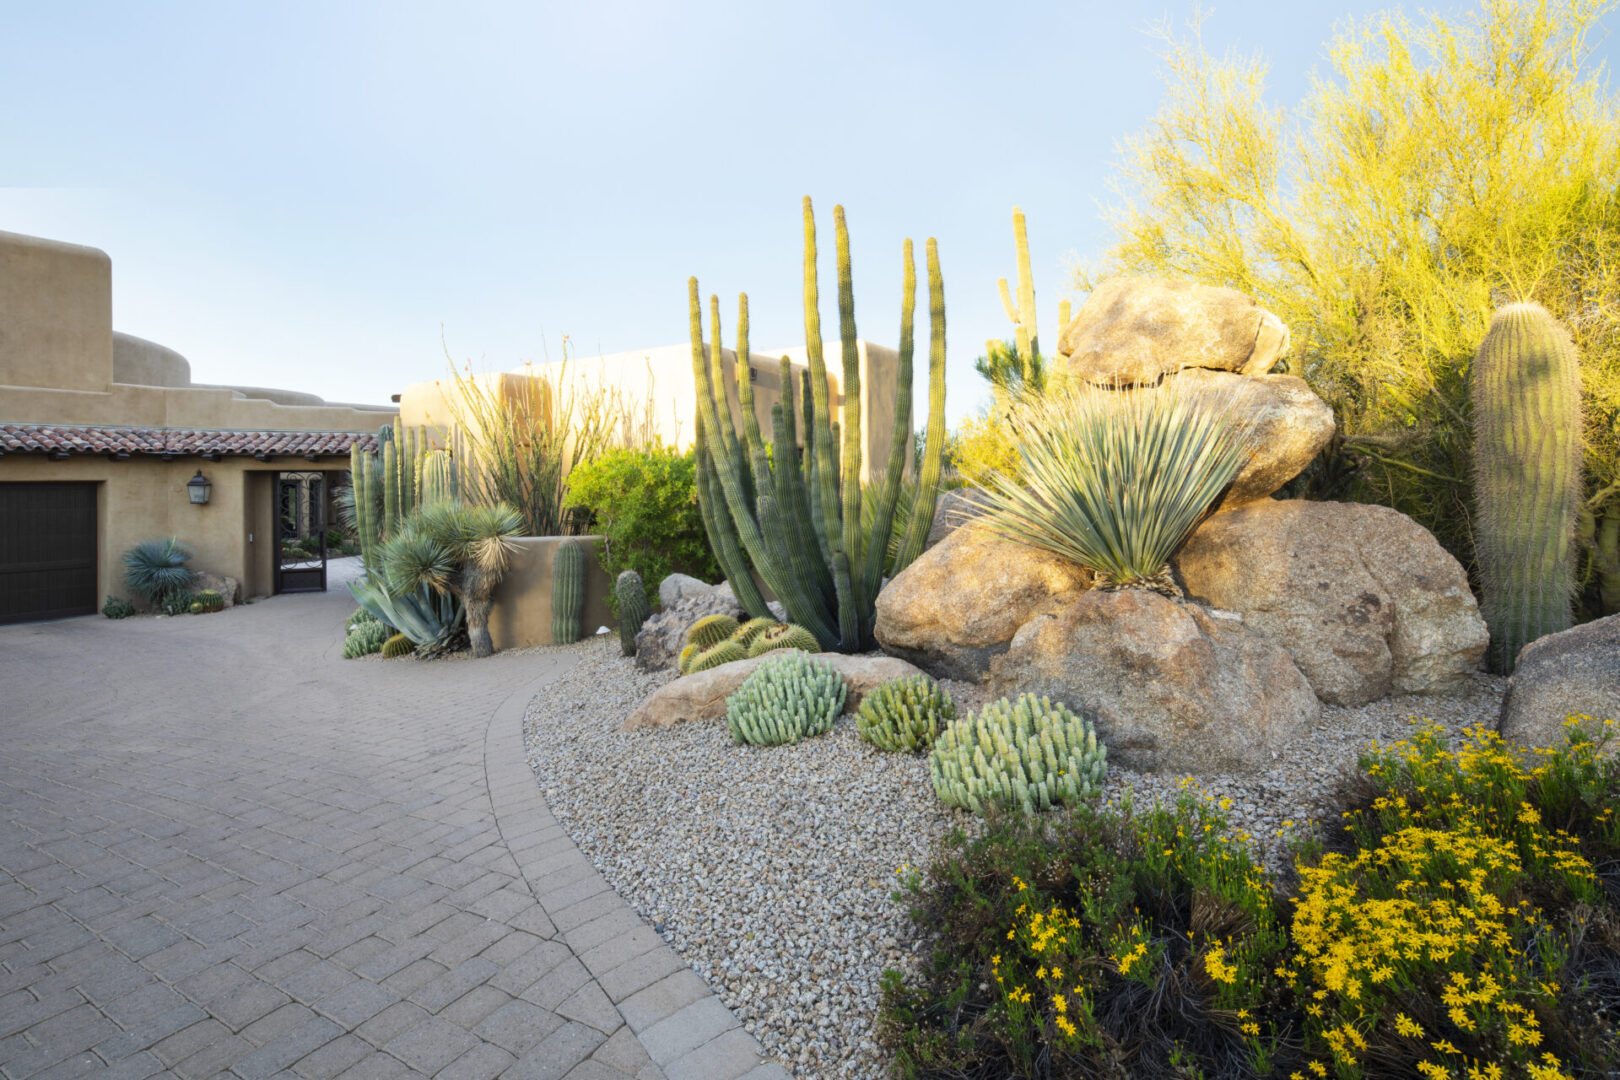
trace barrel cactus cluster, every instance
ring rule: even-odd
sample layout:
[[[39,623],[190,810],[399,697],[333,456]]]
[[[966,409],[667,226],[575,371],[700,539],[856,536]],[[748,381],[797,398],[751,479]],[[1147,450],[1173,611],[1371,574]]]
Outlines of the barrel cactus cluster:
[[[742,623],[730,616],[716,614],[699,619],[687,630],[686,643],[676,662],[681,674],[691,674],[738,660],[760,656],[776,650],[795,649],[809,653],[821,652],[816,636],[799,626],[779,622],[772,618],[755,618]]]
[[[930,772],[936,793],[943,802],[982,815],[991,805],[1031,812],[1086,799],[1099,789],[1106,770],[1106,747],[1099,743],[1091,723],[1061,704],[1026,693],[1015,700],[1002,699],[949,725],[935,742],[930,757]]]
[[[828,664],[798,650],[767,659],[727,699],[726,722],[737,743],[761,746],[785,745],[828,732],[842,711],[848,690],[841,676]]]
[[[205,589],[195,594],[195,598],[190,606],[190,613],[195,614],[215,613],[224,610],[224,598],[217,590]]]
[[[566,540],[558,546],[554,556],[551,603],[552,611],[552,639],[554,644],[573,644],[583,637],[583,621],[585,597],[585,554],[583,546],[577,540]]]
[[[414,652],[415,646],[404,634],[395,634],[385,640],[380,650],[383,659],[392,659],[399,658]]]
[[[917,753],[930,748],[944,725],[956,720],[956,706],[949,693],[930,677],[919,674],[883,683],[863,698],[857,711],[857,729],[861,737],[882,750],[889,752]]]

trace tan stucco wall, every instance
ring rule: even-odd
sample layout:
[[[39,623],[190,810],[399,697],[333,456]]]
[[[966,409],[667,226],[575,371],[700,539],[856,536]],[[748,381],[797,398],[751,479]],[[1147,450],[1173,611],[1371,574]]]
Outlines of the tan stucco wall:
[[[115,331],[113,335],[113,382],[158,387],[189,387],[191,383],[189,362],[175,350],[145,339]]]
[[[525,537],[517,539],[518,551],[508,572],[497,589],[489,622],[489,629],[494,648],[501,649],[553,644],[551,607],[553,562],[557,550],[567,537]],[[586,550],[586,586],[582,633],[588,638],[601,626],[615,627],[608,605],[608,597],[612,584],[596,558],[599,536],[574,537]]]
[[[0,231],[0,386],[60,387],[83,391],[104,391],[112,381],[111,259],[97,249]]]
[[[98,456],[79,456],[57,461],[38,455],[11,454],[0,458],[0,482],[90,482],[98,484],[98,597],[114,595],[132,599],[122,583],[122,554],[141,540],[176,536],[196,552],[190,567],[238,578],[245,597],[271,593],[274,550],[273,475],[280,471],[320,471],[332,474],[329,484],[347,468],[347,458],[328,458],[312,463],[301,458],[227,459],[215,463],[188,458],[165,462],[159,459],[112,460]],[[191,505],[185,484],[199,469],[213,485],[209,504]]]
[[[689,344],[592,357],[529,366],[512,371],[473,376],[483,387],[537,376],[563,382],[576,393],[600,386],[615,388],[632,407],[651,399],[654,429],[663,441],[685,450],[695,439],[696,394]],[[869,480],[885,470],[892,429],[898,354],[893,349],[862,340],[857,343],[862,375],[863,478]],[[401,394],[399,420],[402,425],[432,427],[442,432],[462,413],[453,382],[448,379],[409,385]],[[792,349],[751,351],[755,412],[765,439],[771,439],[771,407],[781,399],[780,358],[786,355],[795,366],[796,378],[807,368],[806,349],[799,345]],[[835,340],[825,346],[830,398],[835,409],[841,407],[841,347]],[[734,424],[741,425],[742,409],[733,385],[729,398]],[[735,369],[735,352],[723,350],[727,371]],[[794,427],[802,443],[802,406]]]

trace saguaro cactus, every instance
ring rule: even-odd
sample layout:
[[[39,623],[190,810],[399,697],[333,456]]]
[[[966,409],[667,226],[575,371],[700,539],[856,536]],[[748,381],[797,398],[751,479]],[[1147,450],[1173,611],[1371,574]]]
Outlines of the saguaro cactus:
[[[1528,642],[1571,626],[1575,568],[1574,534],[1581,503],[1582,429],[1578,354],[1566,330],[1540,305],[1515,302],[1498,310],[1475,358],[1471,378],[1475,436],[1476,546],[1484,595],[1483,612],[1491,634],[1490,659],[1493,671],[1511,675],[1520,649]]]
[[[771,408],[774,453],[768,456],[751,408],[745,409],[741,435],[732,423],[716,298],[710,300],[711,333],[705,357],[702,304],[696,277],[688,281],[694,379],[698,390],[698,494],[711,545],[741,604],[757,619],[771,616],[753,581],[750,566],[785,605],[790,619],[810,632],[825,649],[855,652],[872,646],[873,607],[884,572],[897,572],[920,552],[932,523],[944,440],[944,299],[935,240],[927,241],[931,323],[929,432],[915,502],[897,560],[888,564],[889,540],[910,441],[915,273],[909,240],[902,249],[905,267],[894,429],[887,468],[871,497],[877,500],[876,524],[868,544],[861,530],[860,374],[847,229],[842,207],[835,208],[842,362],[842,423],[834,422],[821,339],[813,209],[809,197],[804,198],[804,305],[808,369],[801,394],[805,432],[802,468],[799,455],[792,369],[785,357],[781,364],[782,399]],[[745,295],[739,306],[736,378],[749,378]]]
[[[633,570],[624,570],[615,581],[615,593],[618,607],[619,627],[622,655],[633,656],[636,652],[636,636],[650,614],[643,581],[639,573]]]
[[[569,644],[579,641],[583,633],[583,623],[585,580],[585,555],[583,547],[577,540],[567,540],[559,545],[554,557],[552,597],[552,635],[554,644]]]

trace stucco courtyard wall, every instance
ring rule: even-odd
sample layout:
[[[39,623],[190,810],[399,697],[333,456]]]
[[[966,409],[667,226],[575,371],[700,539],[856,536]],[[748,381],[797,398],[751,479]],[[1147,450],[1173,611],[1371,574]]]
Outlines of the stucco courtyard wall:
[[[599,536],[575,537],[523,537],[517,539],[517,551],[507,573],[496,590],[488,627],[494,648],[501,649],[553,644],[552,627],[553,577],[555,556],[562,543],[569,539],[577,540],[585,548],[585,598],[582,634],[589,637],[601,626],[616,626],[607,602],[612,583],[597,559]]]

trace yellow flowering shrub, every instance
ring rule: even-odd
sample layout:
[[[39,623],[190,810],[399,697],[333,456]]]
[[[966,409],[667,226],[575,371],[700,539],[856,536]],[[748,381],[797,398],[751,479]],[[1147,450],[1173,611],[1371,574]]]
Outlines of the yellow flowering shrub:
[[[1020,463],[1012,433],[1003,419],[991,416],[969,417],[957,428],[952,441],[952,464],[960,477],[968,485],[984,486],[991,476],[998,474],[1013,476],[1018,474]]]

